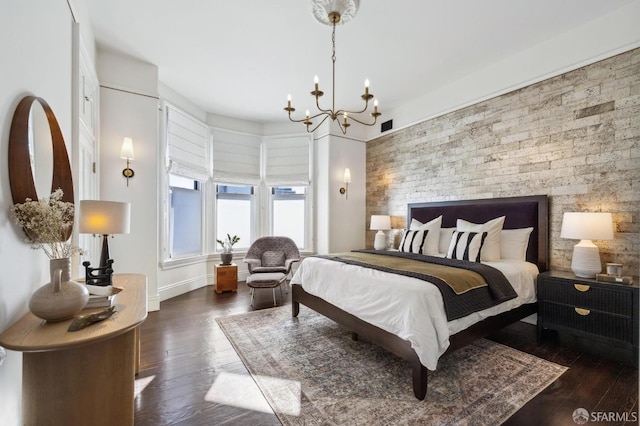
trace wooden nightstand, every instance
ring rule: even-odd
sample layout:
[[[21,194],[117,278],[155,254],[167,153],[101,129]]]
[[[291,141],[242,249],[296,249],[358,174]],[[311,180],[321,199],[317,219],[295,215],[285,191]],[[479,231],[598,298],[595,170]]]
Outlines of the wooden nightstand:
[[[215,267],[216,276],[215,283],[215,289],[216,293],[220,293],[224,291],[237,291],[237,284],[238,278],[237,269],[237,265],[233,263],[229,265],[216,264]]]
[[[599,282],[594,279],[578,278],[571,272],[549,271],[539,275],[537,281],[538,315],[537,323],[539,339],[544,329],[550,329],[568,333],[580,339],[585,339],[590,346],[606,355],[613,356],[620,352],[626,353],[634,365],[638,366],[639,302],[639,292],[638,277],[634,277],[634,283],[629,285]]]

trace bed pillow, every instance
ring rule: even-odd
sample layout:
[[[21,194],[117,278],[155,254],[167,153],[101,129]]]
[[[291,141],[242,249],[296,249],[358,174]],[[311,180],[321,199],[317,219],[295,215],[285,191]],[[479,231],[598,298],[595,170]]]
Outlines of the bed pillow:
[[[483,247],[488,235],[488,232],[472,232],[454,231],[446,257],[451,259],[466,260],[474,262],[480,262]]]
[[[440,230],[439,245],[438,252],[443,254],[447,253],[452,238],[453,232],[457,229],[453,228],[441,228]]]
[[[460,219],[457,220],[456,231],[480,232],[478,233],[487,232],[487,236],[483,246],[481,260],[486,261],[493,261],[500,260],[500,234],[504,224],[505,216],[502,216],[488,221],[483,224],[476,224]]]
[[[412,218],[409,229],[412,230],[427,230],[429,231],[425,245],[423,254],[430,255],[437,255],[439,252],[439,241],[441,224],[442,220],[442,216],[440,216],[424,224],[416,219]]]
[[[525,261],[530,235],[533,230],[533,226],[528,228],[508,229],[502,229],[500,236],[500,253],[501,259],[513,259]]]
[[[424,230],[404,230],[403,233],[399,248],[399,252],[405,252],[421,254],[427,254],[425,251],[426,242],[429,234],[432,233],[426,229]]]

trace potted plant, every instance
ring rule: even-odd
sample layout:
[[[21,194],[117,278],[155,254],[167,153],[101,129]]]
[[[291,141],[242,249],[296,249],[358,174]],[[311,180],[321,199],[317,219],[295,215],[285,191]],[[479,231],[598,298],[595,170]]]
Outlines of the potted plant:
[[[221,254],[222,265],[230,265],[233,257],[232,248],[240,239],[239,237],[235,235],[232,237],[227,233],[227,240],[222,240],[218,239],[216,240],[221,246],[223,250]]]

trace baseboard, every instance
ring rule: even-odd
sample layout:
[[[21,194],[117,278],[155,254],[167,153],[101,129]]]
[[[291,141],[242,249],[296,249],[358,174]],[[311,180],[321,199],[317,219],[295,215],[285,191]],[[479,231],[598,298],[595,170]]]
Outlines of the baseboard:
[[[161,310],[160,309],[160,300],[159,296],[148,296],[147,301],[147,308],[148,312],[157,311]]]
[[[207,275],[203,276],[197,277],[182,281],[176,282],[158,289],[159,297],[160,302],[180,295],[199,288],[203,287],[207,285]]]

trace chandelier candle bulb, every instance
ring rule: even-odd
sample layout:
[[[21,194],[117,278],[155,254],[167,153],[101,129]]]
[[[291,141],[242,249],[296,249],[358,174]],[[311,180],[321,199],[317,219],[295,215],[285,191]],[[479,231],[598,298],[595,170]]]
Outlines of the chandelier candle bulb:
[[[369,93],[369,81],[367,78],[365,81],[365,95],[368,95]]]
[[[318,75],[314,76],[314,81],[315,91],[317,92],[319,89],[319,80],[317,76]]]
[[[291,108],[291,97],[290,93],[287,97],[288,107],[289,108]]]

